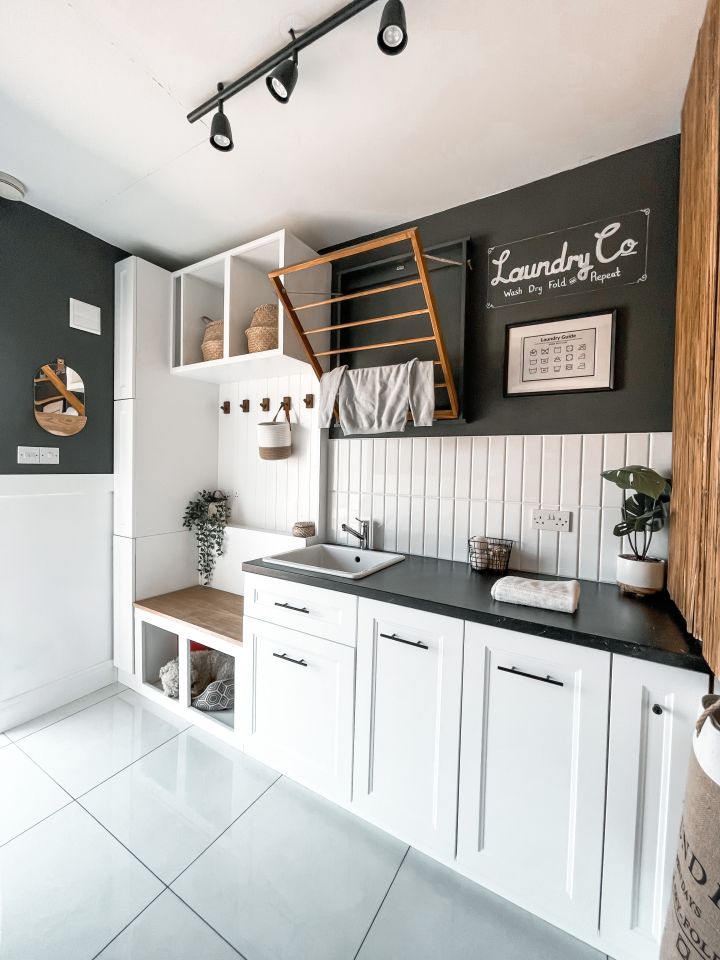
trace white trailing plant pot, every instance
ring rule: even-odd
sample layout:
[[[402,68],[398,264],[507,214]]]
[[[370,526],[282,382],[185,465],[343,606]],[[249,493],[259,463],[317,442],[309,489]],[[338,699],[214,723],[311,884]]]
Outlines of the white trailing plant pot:
[[[631,554],[620,554],[617,559],[616,579],[619,586],[625,592],[641,595],[648,595],[656,593],[663,589],[665,582],[665,561],[652,558],[640,560]]]
[[[291,456],[291,432],[289,420],[283,420],[258,423],[257,428],[257,434],[260,458],[264,460],[277,460],[286,459]]]

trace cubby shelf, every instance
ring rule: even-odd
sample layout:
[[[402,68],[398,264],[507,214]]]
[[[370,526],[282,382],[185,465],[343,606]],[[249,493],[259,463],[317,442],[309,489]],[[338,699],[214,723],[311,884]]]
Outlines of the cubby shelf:
[[[173,273],[173,329],[172,374],[204,381],[220,383],[297,373],[307,368],[307,357],[268,278],[269,272],[316,256],[315,252],[287,230],[283,229]],[[278,348],[260,353],[249,353],[245,332],[250,323],[254,309],[263,303],[277,303],[279,312]],[[330,295],[330,266],[322,265],[299,279],[294,292],[301,304]],[[203,317],[224,321],[223,357],[215,360],[203,360],[201,346],[204,330]],[[318,318],[329,323],[329,307],[318,309]]]

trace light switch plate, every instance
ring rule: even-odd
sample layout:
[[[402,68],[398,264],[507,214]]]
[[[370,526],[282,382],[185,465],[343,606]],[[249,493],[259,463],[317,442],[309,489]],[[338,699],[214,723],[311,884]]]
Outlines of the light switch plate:
[[[39,460],[40,464],[59,464],[59,448],[47,447],[39,447]]]
[[[558,532],[570,532],[571,528],[572,512],[552,509],[533,509],[532,514],[532,529],[555,531]]]
[[[17,463],[24,465],[39,464],[39,448],[35,447],[17,446]]]
[[[71,298],[69,299],[69,308],[70,318],[69,323],[70,327],[94,334],[101,335],[101,311],[99,307]]]

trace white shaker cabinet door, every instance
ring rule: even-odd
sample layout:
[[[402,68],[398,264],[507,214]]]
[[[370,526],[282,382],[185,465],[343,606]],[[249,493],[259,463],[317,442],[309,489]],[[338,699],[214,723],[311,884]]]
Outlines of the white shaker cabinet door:
[[[466,626],[459,799],[458,866],[471,878],[585,940],[597,938],[600,901],[610,667],[610,654],[581,646],[469,622]]]
[[[353,688],[355,652],[353,648],[276,625],[244,617],[243,642],[246,658],[244,701],[250,713],[246,723],[245,750],[270,766],[329,798],[344,801],[350,800],[352,771]]]
[[[676,852],[686,778],[695,721],[701,709],[701,698],[708,690],[708,677],[704,674],[617,655],[613,660],[606,830],[601,921],[602,942],[616,960],[657,960],[670,892],[672,870]]]
[[[135,397],[135,359],[136,337],[136,273],[137,259],[133,256],[115,264],[114,354],[114,400],[131,399]]]
[[[135,512],[134,508],[135,496],[135,427],[136,401],[130,399],[114,401],[114,531],[115,535],[125,537],[135,537]]]
[[[353,802],[359,813],[416,847],[441,859],[451,859],[455,849],[463,635],[462,621],[404,607],[360,598],[358,612],[355,750]]]
[[[115,667],[128,674],[134,674],[134,616],[133,603],[135,599],[135,540],[125,537],[113,536],[113,660]]]

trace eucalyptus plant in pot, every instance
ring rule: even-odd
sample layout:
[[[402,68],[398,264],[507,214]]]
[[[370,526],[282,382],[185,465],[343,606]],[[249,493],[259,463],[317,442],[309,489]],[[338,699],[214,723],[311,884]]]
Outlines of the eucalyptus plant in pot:
[[[198,571],[201,584],[207,586],[211,580],[217,557],[222,555],[225,529],[230,517],[230,507],[227,496],[221,489],[213,492],[204,490],[188,503],[183,520],[183,526],[191,531],[195,531],[198,551]]]
[[[663,589],[665,578],[665,561],[648,556],[654,533],[662,528],[665,522],[665,505],[669,502],[671,491],[671,481],[663,477],[650,467],[630,465],[618,469],[603,471],[602,477],[618,486],[623,493],[623,502],[621,508],[622,520],[614,527],[613,534],[620,538],[626,538],[631,552],[620,554],[617,559],[617,581],[622,591],[640,595],[654,594]]]

